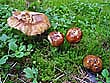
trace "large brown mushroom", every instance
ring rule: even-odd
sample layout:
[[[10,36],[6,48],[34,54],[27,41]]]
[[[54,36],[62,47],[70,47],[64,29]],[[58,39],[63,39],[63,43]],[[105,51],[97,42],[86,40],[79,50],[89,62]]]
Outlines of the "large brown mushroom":
[[[15,11],[13,12],[11,17],[9,17],[7,21],[9,26],[19,30],[23,32],[25,34],[30,36],[40,34],[42,33],[50,27],[50,23],[47,16],[45,14],[36,12],[24,11],[20,12],[22,11]]]
[[[92,70],[90,71],[97,73],[95,72],[100,72],[102,69],[102,61],[98,56],[92,55],[88,55],[83,59],[83,63],[84,67],[90,70]]]

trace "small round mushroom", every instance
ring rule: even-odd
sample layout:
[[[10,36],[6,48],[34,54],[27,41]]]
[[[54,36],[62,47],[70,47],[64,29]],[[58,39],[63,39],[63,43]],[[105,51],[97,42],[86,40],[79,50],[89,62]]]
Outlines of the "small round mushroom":
[[[48,36],[48,39],[50,42],[52,46],[56,47],[62,45],[64,41],[64,35],[62,33],[55,31],[51,32],[50,33]]]
[[[7,22],[10,27],[20,30],[20,31],[29,36],[38,35],[36,34],[41,34],[45,31],[50,27],[50,23],[47,16],[45,14],[36,12],[24,11],[14,11],[13,13],[12,11],[12,16],[7,19]]]
[[[77,43],[81,40],[82,36],[82,32],[80,28],[70,28],[67,32],[66,36],[66,40],[70,43]]]
[[[92,55],[88,55],[83,59],[83,63],[84,67],[90,70],[95,73],[100,72],[102,69],[102,61],[98,56]]]

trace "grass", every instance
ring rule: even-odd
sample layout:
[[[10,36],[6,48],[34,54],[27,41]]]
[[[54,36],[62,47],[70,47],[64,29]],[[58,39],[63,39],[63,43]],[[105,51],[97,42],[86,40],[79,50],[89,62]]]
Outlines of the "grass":
[[[71,74],[78,74],[77,66],[78,67],[79,66],[83,67],[82,61],[85,56],[89,54],[93,54],[97,56],[101,56],[101,57],[103,61],[103,69],[105,68],[109,69],[110,67],[110,36],[109,38],[110,32],[110,14],[109,10],[110,8],[110,4],[106,3],[102,0],[91,0],[83,0],[79,1],[71,0],[49,0],[51,1],[46,0],[40,5],[36,5],[38,4],[34,3],[30,6],[29,10],[37,11],[45,13],[49,18],[51,23],[51,28],[46,32],[39,37],[40,36],[32,37],[28,37],[20,32],[16,30],[10,28],[6,23],[6,19],[10,16],[11,16],[11,11],[15,9],[16,8],[20,10],[22,10],[26,9],[24,1],[21,1],[17,0],[16,2],[14,1],[3,0],[0,7],[0,12],[1,10],[0,17],[0,25],[1,31],[0,36],[1,38],[4,33],[7,37],[5,37],[6,41],[3,39],[0,40],[1,45],[0,52],[0,57],[2,57],[5,55],[11,55],[5,63],[5,64],[0,65],[1,72],[0,70],[1,76],[2,81],[5,80],[7,73],[14,75],[16,80],[15,79],[14,81],[12,77],[6,79],[6,83],[11,83],[15,82],[19,83],[17,79],[22,74],[20,74],[23,70],[24,68],[29,67],[33,67],[33,66],[38,69],[38,76],[37,81],[48,82],[52,81],[55,83],[61,83],[66,80],[71,80],[72,82],[76,82],[75,80],[71,79]],[[67,30],[72,27],[80,27],[83,32],[83,36],[81,41],[73,46],[67,43],[66,38],[63,45],[57,48],[51,46],[47,39],[47,35],[52,31],[57,30],[61,32],[65,35],[66,35]],[[31,43],[33,49],[29,50],[29,54],[25,54],[24,57],[20,58],[17,57],[12,54],[17,54],[19,50],[15,51],[11,50],[10,52],[9,42],[10,44],[12,39],[15,40],[15,48],[17,44],[17,49],[19,49],[21,45],[27,48]],[[56,80],[56,78],[64,73],[63,77]],[[16,63],[17,61],[17,63],[13,69],[12,67],[15,62]],[[36,6],[36,9],[33,9],[32,6]],[[10,6],[5,6],[2,4],[6,4]],[[21,51],[21,52],[25,53],[25,51]],[[8,81],[11,80],[10,82]]]

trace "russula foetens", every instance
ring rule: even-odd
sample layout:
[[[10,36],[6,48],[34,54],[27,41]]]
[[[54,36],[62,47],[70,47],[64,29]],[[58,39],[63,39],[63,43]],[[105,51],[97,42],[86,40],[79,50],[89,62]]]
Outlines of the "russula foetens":
[[[7,22],[10,27],[20,30],[20,31],[29,36],[40,34],[42,33],[50,27],[50,23],[47,16],[45,14],[36,12],[24,11],[14,11],[13,13],[12,11],[12,16],[7,19]]]
[[[48,39],[51,44],[51,45],[56,47],[62,45],[64,41],[64,35],[62,33],[55,31],[51,32],[50,32],[48,36]]]
[[[100,72],[102,69],[102,61],[98,56],[92,55],[88,55],[83,59],[83,63],[84,67],[90,70],[95,73]]]
[[[76,43],[80,41],[82,37],[82,32],[80,28],[70,28],[67,32],[66,36],[66,40],[70,43]]]

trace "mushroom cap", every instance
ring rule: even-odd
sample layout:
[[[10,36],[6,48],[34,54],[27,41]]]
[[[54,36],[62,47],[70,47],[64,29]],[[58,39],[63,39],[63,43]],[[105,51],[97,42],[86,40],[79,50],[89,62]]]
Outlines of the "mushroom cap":
[[[92,55],[88,55],[83,59],[83,63],[84,67],[90,70],[92,70],[90,71],[97,73],[95,72],[100,72],[102,69],[102,61],[98,56]]]
[[[63,34],[59,32],[53,31],[54,32],[50,32],[50,34],[48,36],[48,40],[50,41],[51,45],[56,47],[62,45],[64,41],[64,35]]]
[[[50,23],[47,16],[45,14],[36,12],[24,11],[14,11],[13,13],[12,11],[12,16],[7,19],[7,22],[9,26],[19,30],[25,34],[30,36],[40,34],[42,33],[50,27]]]
[[[66,40],[70,43],[76,43],[80,41],[82,37],[82,32],[80,28],[70,28],[67,32],[66,36]]]

